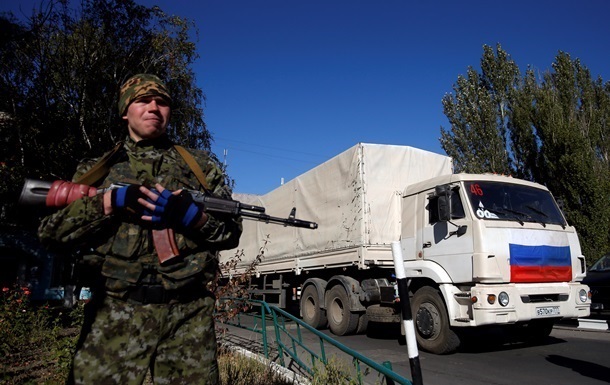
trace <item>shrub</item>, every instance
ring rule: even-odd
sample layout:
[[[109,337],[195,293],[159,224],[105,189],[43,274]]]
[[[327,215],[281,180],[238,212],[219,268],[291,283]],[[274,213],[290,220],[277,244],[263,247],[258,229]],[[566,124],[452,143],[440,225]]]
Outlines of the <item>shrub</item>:
[[[267,235],[260,249],[258,254],[248,266],[243,267],[242,259],[245,255],[243,250],[237,250],[236,253],[223,263],[219,264],[219,274],[215,280],[209,284],[209,289],[215,294],[217,299],[226,298],[231,298],[217,302],[215,317],[217,322],[225,322],[233,318],[241,312],[246,312],[250,306],[244,299],[250,298],[249,287],[250,278],[256,273],[256,268],[261,262],[264,256],[264,252],[269,241],[269,235]]]
[[[220,385],[291,385],[294,383],[286,379],[277,372],[272,369],[272,367],[254,359],[248,358],[243,355],[226,348],[220,348],[218,361],[220,376]]]
[[[76,341],[77,328],[66,327],[65,322],[72,326],[74,317],[82,310],[77,307],[65,314],[65,310],[52,309],[48,304],[32,304],[29,298],[31,293],[27,287],[17,287],[15,288],[3,288],[0,303],[0,370],[2,383],[9,384],[25,384],[29,383],[46,384],[59,384],[64,382]]]
[[[325,366],[319,362],[314,369],[314,374],[310,385],[327,385],[331,384],[352,385],[358,385],[359,383],[355,376],[354,371],[349,365],[335,357],[331,357]]]

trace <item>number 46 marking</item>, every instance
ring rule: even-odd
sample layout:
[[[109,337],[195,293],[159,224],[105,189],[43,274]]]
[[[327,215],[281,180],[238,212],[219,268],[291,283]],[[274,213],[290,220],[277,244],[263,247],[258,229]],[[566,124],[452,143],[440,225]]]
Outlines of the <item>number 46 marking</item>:
[[[477,184],[473,184],[470,186],[470,190],[471,194],[478,196],[483,196],[483,192],[479,185]]]

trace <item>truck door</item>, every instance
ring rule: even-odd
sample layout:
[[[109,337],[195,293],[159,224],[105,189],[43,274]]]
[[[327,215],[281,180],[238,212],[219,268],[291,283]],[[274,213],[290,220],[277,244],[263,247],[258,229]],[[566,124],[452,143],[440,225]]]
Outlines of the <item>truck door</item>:
[[[459,187],[455,186],[451,190],[451,221],[440,221],[438,215],[438,197],[428,193],[426,199],[421,199],[419,203],[425,205],[424,210],[420,210],[422,223],[422,240],[421,247],[423,259],[436,262],[445,269],[454,282],[472,282],[472,258],[474,249],[473,238],[474,229],[470,215],[464,208],[460,194]],[[462,227],[461,231],[457,230]]]

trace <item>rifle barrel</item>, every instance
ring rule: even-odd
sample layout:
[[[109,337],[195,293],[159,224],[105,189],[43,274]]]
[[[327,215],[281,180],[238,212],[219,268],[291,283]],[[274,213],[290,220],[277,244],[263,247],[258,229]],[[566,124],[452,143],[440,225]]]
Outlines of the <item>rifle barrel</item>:
[[[282,225],[288,226],[312,229],[317,229],[318,225],[317,223],[298,219],[294,218],[282,218],[276,217],[261,213],[254,213],[242,212],[241,214],[243,217],[250,218],[267,223],[284,224]]]

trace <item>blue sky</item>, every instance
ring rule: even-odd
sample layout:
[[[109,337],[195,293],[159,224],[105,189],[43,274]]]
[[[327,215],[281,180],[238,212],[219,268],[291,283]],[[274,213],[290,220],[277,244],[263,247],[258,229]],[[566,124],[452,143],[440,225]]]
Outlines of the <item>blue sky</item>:
[[[440,127],[449,128],[442,110],[441,98],[450,92],[459,75],[465,74],[469,65],[479,70],[484,43],[495,47],[499,42],[523,70],[529,65],[542,72],[548,70],[560,49],[588,66],[593,76],[610,81],[610,2],[605,0],[575,1],[492,1],[306,0],[200,0],[196,2],[178,0],[136,1],[144,5],[159,5],[166,13],[188,18],[196,23],[199,32],[198,51],[201,56],[194,67],[198,84],[206,95],[205,120],[214,138],[213,151],[227,163],[229,175],[236,180],[235,192],[263,194],[315,166],[360,142],[407,145],[444,154],[439,142]],[[32,0],[13,1],[0,4],[0,10],[31,9]]]

